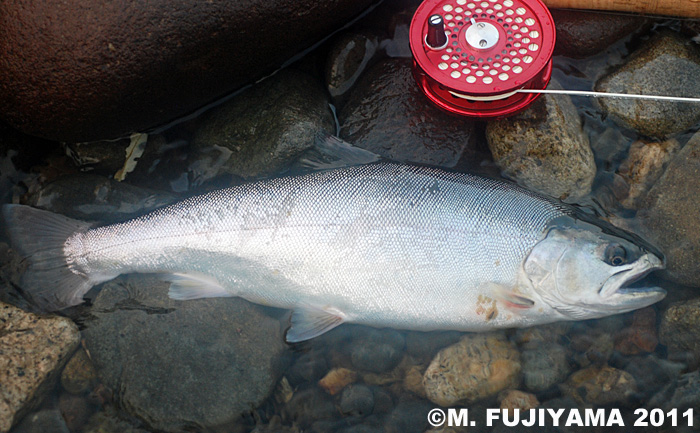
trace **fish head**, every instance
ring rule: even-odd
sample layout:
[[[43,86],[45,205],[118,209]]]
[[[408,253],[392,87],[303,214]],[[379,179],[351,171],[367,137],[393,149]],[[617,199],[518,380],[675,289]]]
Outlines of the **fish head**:
[[[663,254],[637,236],[602,222],[593,223],[567,216],[554,220],[550,225],[543,239],[534,246],[523,263],[523,270],[533,291],[549,306],[570,320],[579,320],[595,318],[626,312],[645,307],[663,299],[667,292],[657,287],[632,284],[644,278],[649,272],[665,268]]]

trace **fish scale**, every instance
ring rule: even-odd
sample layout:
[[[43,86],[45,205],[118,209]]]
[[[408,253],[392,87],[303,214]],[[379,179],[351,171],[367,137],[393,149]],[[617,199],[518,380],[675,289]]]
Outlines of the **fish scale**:
[[[82,234],[84,251],[90,258],[85,273],[166,272],[201,272],[212,276],[233,295],[265,300],[267,304],[291,309],[297,303],[320,306],[332,303],[352,320],[376,324],[385,322],[404,327],[417,317],[432,315],[435,327],[455,318],[455,298],[464,297],[464,291],[477,290],[483,280],[512,286],[525,253],[539,240],[548,222],[564,213],[557,204],[526,193],[516,186],[457,173],[448,173],[428,168],[380,164],[234,187],[191,199],[125,223],[98,228]],[[163,252],[186,248],[196,255],[203,251],[205,260],[192,260],[187,253],[184,261]],[[219,257],[212,263],[210,253]]]
[[[93,228],[77,228],[74,221],[60,216],[72,224],[60,247],[69,273],[82,277],[83,293],[74,288],[49,292],[44,287],[32,291],[49,309],[82,302],[82,294],[95,284],[130,272],[156,272],[171,275],[171,296],[179,300],[218,296],[239,296],[257,303],[294,310],[291,342],[310,338],[344,322],[418,330],[449,329],[476,331],[551,321],[559,316],[523,279],[523,265],[534,247],[546,237],[553,220],[573,214],[573,208],[510,183],[426,167],[381,163],[257,182],[197,196],[122,223]],[[25,219],[48,217],[31,208],[18,206],[5,209],[6,217],[25,212]],[[538,306],[539,315],[525,314],[504,307],[521,304]],[[27,275],[27,286],[37,286],[46,278],[39,266],[36,273]],[[61,260],[36,253],[34,262]]]

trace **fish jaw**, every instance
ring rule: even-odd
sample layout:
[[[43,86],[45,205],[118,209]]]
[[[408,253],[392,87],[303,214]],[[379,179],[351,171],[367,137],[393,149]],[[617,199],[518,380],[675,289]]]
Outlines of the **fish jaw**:
[[[666,295],[666,291],[659,287],[650,286],[630,287],[631,284],[642,279],[651,272],[664,269],[665,265],[664,260],[652,253],[647,253],[631,266],[616,273],[609,277],[600,290],[600,294],[601,298],[607,301],[611,308],[622,313],[645,307],[653,304],[663,299]]]

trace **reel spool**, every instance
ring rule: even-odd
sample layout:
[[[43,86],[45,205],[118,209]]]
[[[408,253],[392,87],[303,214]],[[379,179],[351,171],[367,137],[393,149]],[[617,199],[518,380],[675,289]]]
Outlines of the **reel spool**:
[[[485,119],[509,116],[525,108],[538,97],[539,93],[520,93],[521,89],[545,89],[551,77],[555,34],[554,22],[546,6],[538,0],[426,0],[418,8],[412,20],[410,30],[410,45],[414,58],[413,74],[419,86],[430,100],[443,109],[455,114]]]

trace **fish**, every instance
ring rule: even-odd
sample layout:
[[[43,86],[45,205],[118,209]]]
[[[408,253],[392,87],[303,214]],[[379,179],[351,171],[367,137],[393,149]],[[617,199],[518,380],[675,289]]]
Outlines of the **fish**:
[[[169,297],[182,301],[213,297],[239,297],[257,304],[292,310],[285,341],[293,343],[314,338],[344,323],[422,331],[449,330],[476,332],[603,317],[646,307],[664,298],[663,288],[638,284],[648,273],[665,267],[663,254],[640,237],[617,228],[576,207],[505,181],[431,167],[391,163],[377,163],[252,182],[195,196],[124,222],[99,226],[23,205],[12,204],[1,207],[12,244],[30,263],[20,285],[43,310],[54,311],[79,304],[92,287],[127,273],[159,273],[170,282]]]

